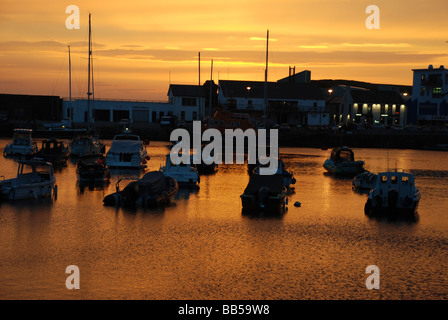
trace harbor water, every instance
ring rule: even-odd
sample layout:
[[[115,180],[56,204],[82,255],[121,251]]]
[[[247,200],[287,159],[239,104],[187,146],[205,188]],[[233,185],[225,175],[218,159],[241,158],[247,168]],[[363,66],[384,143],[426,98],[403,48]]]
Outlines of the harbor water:
[[[323,163],[332,151],[309,148],[281,148],[280,153],[288,169],[292,171],[296,179],[295,192],[288,197],[288,208],[284,215],[275,217],[251,216],[243,215],[240,197],[249,181],[246,165],[220,165],[217,174],[201,176],[199,191],[180,189],[168,206],[151,209],[127,209],[103,206],[103,198],[114,191],[119,177],[139,174],[134,172],[115,173],[107,186],[79,187],[76,177],[76,162],[69,161],[68,166],[57,170],[58,199],[8,202],[0,203],[0,299],[231,299],[242,300],[271,299],[275,300],[308,299],[448,299],[448,159],[447,152],[406,150],[354,149],[356,159],[365,161],[367,170],[375,173],[395,167],[413,173],[422,196],[418,211],[418,219],[392,221],[369,218],[363,213],[367,195],[353,192],[351,179],[336,178],[325,174]],[[164,163],[168,142],[151,142],[147,149],[151,157],[146,171],[158,170]],[[74,264],[80,269],[80,290],[66,289],[66,267]],[[380,289],[366,289],[366,267],[377,265],[380,272]],[[0,175],[7,179],[16,176],[17,164],[14,160],[0,157]],[[10,141],[0,139],[0,151]],[[293,206],[296,201],[301,203],[300,207]],[[108,149],[111,142],[105,141]]]

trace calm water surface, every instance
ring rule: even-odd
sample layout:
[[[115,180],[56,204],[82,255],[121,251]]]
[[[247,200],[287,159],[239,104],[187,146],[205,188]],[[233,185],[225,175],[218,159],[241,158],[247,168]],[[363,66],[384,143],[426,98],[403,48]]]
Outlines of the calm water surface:
[[[103,188],[82,189],[77,185],[75,162],[57,171],[58,197],[53,203],[48,201],[4,203],[0,204],[0,299],[448,299],[448,196],[448,154],[443,152],[400,150],[389,150],[389,165],[413,172],[422,195],[418,221],[381,221],[367,218],[363,211],[367,196],[352,192],[350,179],[339,179],[325,175],[322,165],[331,152],[318,149],[284,148],[280,151],[286,164],[294,173],[297,180],[295,193],[289,197],[288,211],[280,218],[242,216],[240,196],[249,179],[245,165],[222,165],[215,175],[201,176],[200,191],[180,190],[168,207],[149,210],[131,210],[103,207],[102,200],[106,194],[114,192],[118,175],[114,175],[111,183]],[[356,158],[365,160],[367,169],[374,172],[387,170],[387,151],[380,149],[354,149]],[[148,149],[151,158],[147,171],[159,169],[168,150],[165,142],[152,142]],[[81,290],[67,290],[65,268],[70,265],[78,265],[81,276]],[[368,290],[365,285],[367,265],[377,265],[380,270],[380,290]],[[0,157],[0,175],[10,178],[16,174],[17,165],[13,160]],[[0,139],[0,150],[10,141]],[[292,206],[297,200],[303,204],[300,208]]]

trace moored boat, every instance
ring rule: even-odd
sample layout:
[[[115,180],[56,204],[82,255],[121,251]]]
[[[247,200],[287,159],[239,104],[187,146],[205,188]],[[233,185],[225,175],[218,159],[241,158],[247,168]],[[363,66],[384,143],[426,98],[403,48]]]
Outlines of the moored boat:
[[[93,137],[89,136],[82,136],[84,137],[79,137],[71,141],[70,146],[70,155],[73,157],[95,157],[102,156],[105,152],[105,147],[103,143],[97,139]]]
[[[404,215],[416,215],[421,196],[420,191],[416,188],[415,183],[414,174],[395,171],[389,171],[387,172],[378,173],[376,184],[374,188],[370,191],[368,199],[365,205],[365,214],[368,215],[384,214],[392,217]]]
[[[323,166],[328,172],[332,174],[345,175],[355,175],[361,173],[365,171],[364,166],[364,161],[359,160],[355,162],[354,153],[349,147],[343,146],[345,147],[337,147],[333,149],[330,158],[324,162]]]
[[[5,146],[3,153],[4,156],[17,156],[30,155],[34,154],[38,152],[38,148],[36,142],[32,142],[32,129],[13,129],[13,139],[11,143]]]
[[[377,178],[377,175],[371,172],[367,171],[364,172],[359,174],[358,174],[353,178],[352,183],[352,187],[355,191],[364,192],[370,191],[371,189],[375,187]]]
[[[16,178],[0,181],[0,192],[2,200],[14,200],[35,199],[47,197],[51,197],[57,193],[56,179],[53,172],[53,168],[51,163],[32,160],[19,161],[18,169]]]
[[[243,211],[247,212],[262,211],[266,211],[274,213],[281,213],[285,207],[287,201],[286,197],[288,192],[283,183],[283,179],[281,175],[252,175],[243,193],[240,197],[242,202]]]
[[[178,182],[179,186],[184,187],[190,187],[195,188],[199,187],[200,177],[197,169],[193,165],[189,164],[180,163],[176,165],[171,160],[170,154],[166,154],[166,162],[165,166],[161,167],[160,170],[164,175],[172,177]]]
[[[115,135],[111,147],[108,152],[106,156],[106,165],[110,168],[127,168],[140,169],[144,167],[149,159],[149,156],[145,147],[140,139],[139,135],[125,134]]]
[[[278,158],[277,159],[277,168],[278,168],[275,174],[276,175],[278,175],[282,177],[284,186],[290,191],[290,190],[294,188],[290,185],[294,185],[296,183],[296,179],[294,177],[293,172],[289,172],[286,168],[284,163],[282,159]],[[253,170],[252,174],[256,174],[258,175],[260,171],[260,167],[268,167],[268,165],[262,165],[258,159],[257,160],[257,164]]]
[[[130,182],[121,192],[119,188],[119,184],[123,179],[130,180],[125,178],[119,180],[116,185],[116,192],[106,196],[103,200],[104,206],[114,206],[135,207],[133,206],[148,207],[166,203],[170,201],[171,197],[175,195],[178,189],[177,181],[173,178],[165,175],[158,171],[152,171],[147,173],[139,180]]]
[[[111,177],[110,173],[105,163],[104,158],[89,158],[87,159],[79,159],[77,167],[77,173],[78,181],[83,182],[108,182]]]
[[[42,146],[40,150],[33,157],[34,159],[49,162],[55,166],[60,165],[66,165],[68,157],[68,148],[63,141],[52,138],[46,140],[42,141]]]

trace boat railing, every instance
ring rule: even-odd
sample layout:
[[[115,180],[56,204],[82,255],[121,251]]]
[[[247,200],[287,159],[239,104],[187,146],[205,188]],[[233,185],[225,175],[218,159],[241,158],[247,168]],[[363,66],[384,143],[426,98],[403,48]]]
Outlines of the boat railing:
[[[116,192],[120,192],[120,190],[119,185],[121,181],[126,180],[133,180],[138,181],[139,179],[140,178],[130,177],[124,177],[122,178],[121,178],[117,181],[116,186]]]

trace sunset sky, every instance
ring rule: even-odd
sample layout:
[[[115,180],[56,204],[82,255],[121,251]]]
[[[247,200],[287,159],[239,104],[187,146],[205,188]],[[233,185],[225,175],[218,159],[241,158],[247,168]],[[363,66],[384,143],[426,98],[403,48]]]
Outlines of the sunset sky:
[[[72,77],[72,96],[85,97],[87,92],[88,14],[92,13],[92,23],[95,89],[95,98],[166,100],[169,84],[198,84],[198,52],[201,52],[201,82],[210,79],[210,60],[214,60],[213,79],[264,81],[266,30],[270,29],[269,56],[269,81],[275,81],[288,75],[288,66],[295,66],[296,71],[311,70],[313,79],[347,79],[380,83],[412,85],[412,68],[426,68],[430,63],[437,67],[448,62],[448,29],[446,21],[448,0],[401,0],[391,1],[339,0],[335,1],[323,0],[234,0],[220,1],[198,0],[166,0],[162,1],[134,0],[123,1],[47,0],[0,0],[0,93],[38,94],[68,96],[68,56],[67,45],[71,45]],[[366,29],[366,7],[373,4],[380,8],[380,30]],[[65,23],[69,14],[65,13],[68,5],[77,5],[80,10],[80,30],[67,30]]]

